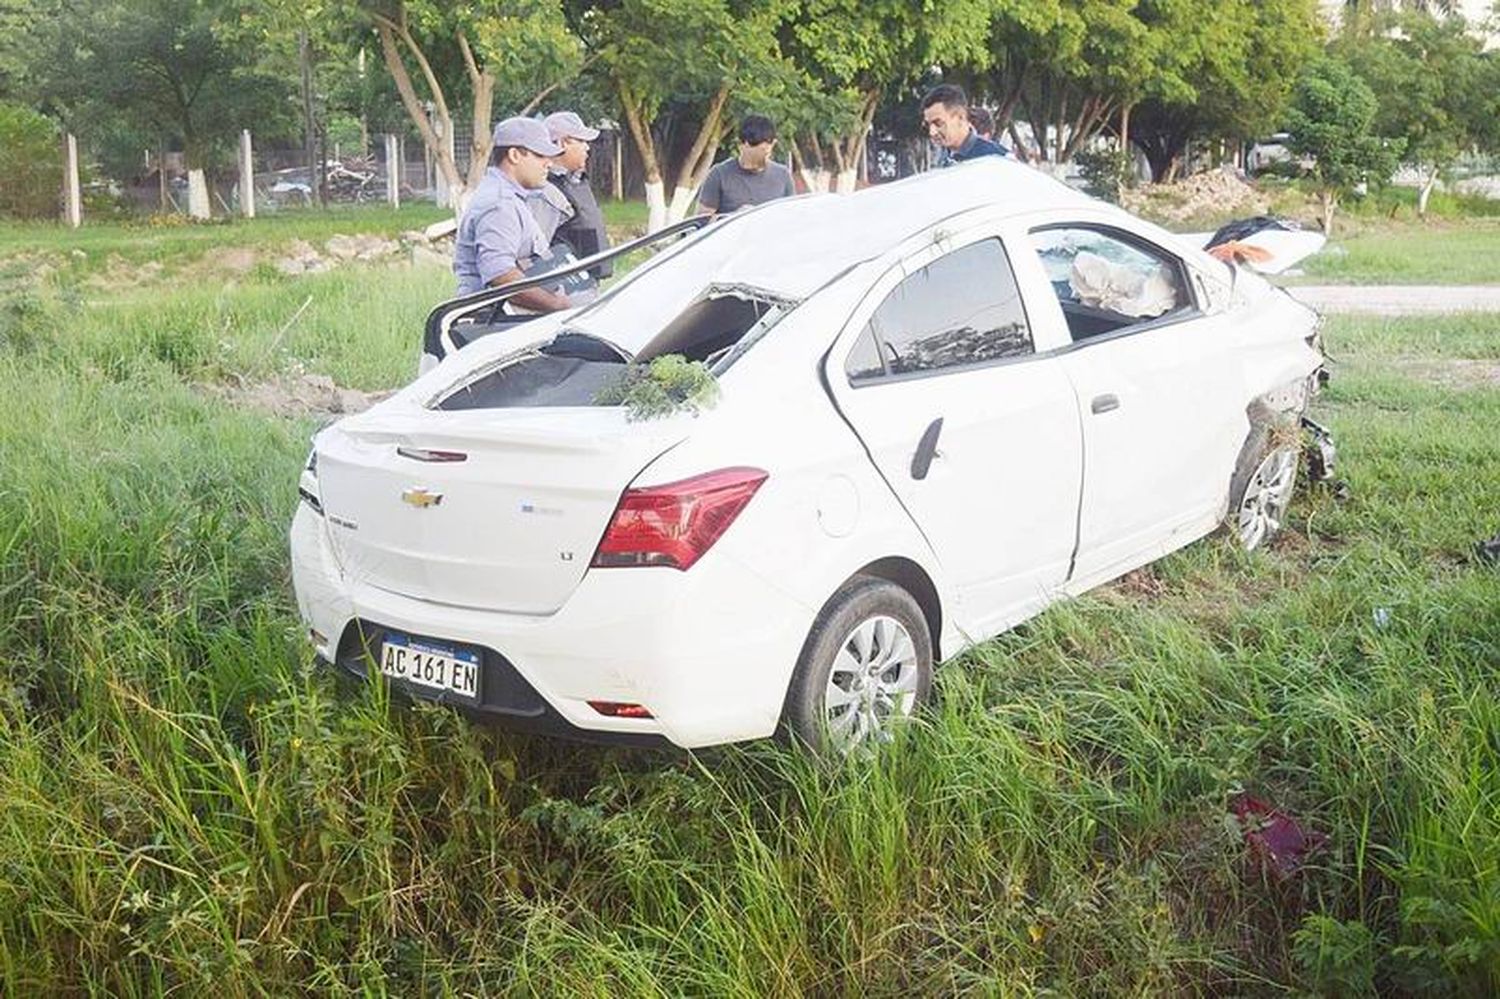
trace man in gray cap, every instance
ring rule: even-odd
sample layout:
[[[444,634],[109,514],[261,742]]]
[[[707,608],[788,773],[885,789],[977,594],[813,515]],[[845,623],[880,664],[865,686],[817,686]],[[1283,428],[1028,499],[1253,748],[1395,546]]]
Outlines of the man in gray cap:
[[[460,296],[525,279],[525,270],[548,250],[548,243],[528,206],[529,192],[545,186],[551,158],[563,152],[540,120],[511,116],[495,126],[490,164],[463,216],[458,229],[453,266]],[[552,312],[572,307],[567,295],[539,287],[518,293],[510,302],[532,312]]]
[[[562,152],[554,158],[549,175],[550,186],[532,200],[531,205],[544,234],[551,242],[566,241],[579,258],[590,256],[610,247],[602,212],[589,183],[586,169],[590,143],[599,137],[599,131],[586,125],[577,113],[562,110],[547,116],[544,122],[552,139],[562,146]],[[592,269],[596,278],[607,278],[612,271],[612,262],[605,262]]]

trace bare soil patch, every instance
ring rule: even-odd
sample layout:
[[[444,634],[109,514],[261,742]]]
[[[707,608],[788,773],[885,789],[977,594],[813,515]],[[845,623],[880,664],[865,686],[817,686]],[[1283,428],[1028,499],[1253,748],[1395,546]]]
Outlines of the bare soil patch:
[[[1500,388],[1500,361],[1489,359],[1402,359],[1396,362],[1402,373],[1427,383],[1450,389]]]
[[[233,405],[280,417],[331,416],[346,415],[360,412],[391,395],[394,390],[367,392],[337,385],[329,376],[313,374],[283,376],[266,381],[203,386],[206,393]]]

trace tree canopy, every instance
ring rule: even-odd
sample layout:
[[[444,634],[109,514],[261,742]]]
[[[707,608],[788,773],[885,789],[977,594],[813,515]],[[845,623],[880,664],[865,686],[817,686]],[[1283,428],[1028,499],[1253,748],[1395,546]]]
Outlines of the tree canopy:
[[[1367,126],[1396,142],[1431,184],[1464,152],[1500,145],[1500,62],[1443,3],[1351,2],[1331,46],[1318,0],[557,0],[107,0],[83,5],[51,0],[0,0],[0,96],[19,101],[110,148],[105,167],[160,144],[183,149],[193,164],[223,163],[238,129],[251,126],[263,140],[304,140],[307,158],[334,121],[355,122],[362,142],[371,127],[399,129],[423,141],[456,205],[483,174],[494,120],[569,105],[616,121],[640,155],[655,223],[686,210],[709,164],[732,147],[733,122],[747,111],[770,113],[780,125],[782,143],[808,187],[850,189],[872,134],[920,141],[914,104],[922,89],[938,81],[962,82],[1021,151],[1057,165],[1102,142],[1143,152],[1157,180],[1180,172],[1191,143],[1220,142],[1229,150],[1279,128],[1314,125],[1305,143],[1324,143],[1329,89],[1362,106],[1356,86],[1311,64],[1327,50],[1374,94],[1375,110]],[[1336,163],[1316,179],[1342,189],[1339,150],[1326,146]]]

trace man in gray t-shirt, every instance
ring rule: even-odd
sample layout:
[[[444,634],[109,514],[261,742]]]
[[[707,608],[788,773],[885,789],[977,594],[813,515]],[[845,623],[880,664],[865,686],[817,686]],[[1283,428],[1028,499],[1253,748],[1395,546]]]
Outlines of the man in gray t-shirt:
[[[720,162],[711,169],[702,187],[699,197],[701,211],[713,214],[726,214],[742,208],[793,195],[794,189],[791,173],[786,167],[771,160],[776,140],[775,126],[769,118],[759,115],[747,115],[739,129],[740,149],[737,157]]]

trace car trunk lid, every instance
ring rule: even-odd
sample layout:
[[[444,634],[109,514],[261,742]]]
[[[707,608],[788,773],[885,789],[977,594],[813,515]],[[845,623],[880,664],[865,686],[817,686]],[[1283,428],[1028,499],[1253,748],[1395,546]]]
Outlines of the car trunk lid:
[[[579,584],[622,492],[648,463],[686,437],[686,428],[676,419],[631,424],[622,409],[601,407],[490,409],[445,412],[413,409],[366,413],[327,430],[317,439],[319,487],[335,548],[345,572],[356,580],[405,596],[463,607],[530,614],[546,614],[557,610]]]

